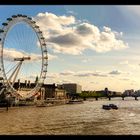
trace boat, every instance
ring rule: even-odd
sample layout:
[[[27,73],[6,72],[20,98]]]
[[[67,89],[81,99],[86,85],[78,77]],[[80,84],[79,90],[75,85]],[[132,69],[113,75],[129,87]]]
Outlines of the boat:
[[[66,103],[69,104],[79,104],[83,103],[83,100],[70,100]]]
[[[102,109],[108,110],[113,109],[118,109],[117,105],[113,104],[108,104],[110,105],[104,105],[103,104]]]
[[[109,110],[112,108],[108,105],[104,105],[103,104],[102,109]]]
[[[117,105],[113,104],[109,104],[109,106],[113,109],[118,109]]]

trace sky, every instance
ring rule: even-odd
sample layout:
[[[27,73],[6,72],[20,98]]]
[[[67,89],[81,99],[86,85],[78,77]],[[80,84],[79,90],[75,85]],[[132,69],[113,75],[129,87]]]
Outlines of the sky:
[[[25,14],[33,18],[39,26],[46,40],[49,60],[48,63],[48,67],[47,78],[45,79],[45,83],[54,83],[58,84],[67,83],[76,83],[81,85],[83,90],[103,90],[106,86],[110,90],[123,92],[124,90],[129,89],[140,90],[140,21],[140,6],[105,5],[44,5],[18,5],[14,6],[14,5],[8,6],[2,5],[0,8],[0,23],[5,22],[7,18],[14,14]],[[5,56],[10,58],[16,55],[20,52],[15,45],[12,47],[9,45],[8,49],[5,49]],[[33,46],[24,50],[21,44],[21,49],[25,51],[32,56],[36,53]],[[11,30],[11,36],[9,35],[9,43],[10,41],[10,37],[16,38],[15,37]],[[19,29],[13,28],[13,32],[17,33]],[[37,75],[29,71],[28,75],[32,76],[32,74]],[[27,74],[27,66],[25,70],[21,69]],[[27,39],[26,34],[24,34],[23,38]],[[39,68],[40,66],[39,62],[36,61]],[[21,31],[25,29],[22,26]],[[28,67],[32,67],[31,65],[27,65]],[[30,31],[27,32],[30,34]]]

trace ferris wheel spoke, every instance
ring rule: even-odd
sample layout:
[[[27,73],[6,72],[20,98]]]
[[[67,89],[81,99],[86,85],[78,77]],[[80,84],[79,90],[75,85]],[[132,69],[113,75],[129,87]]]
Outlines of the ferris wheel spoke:
[[[6,68],[5,67],[6,73],[6,74],[10,73],[18,64],[15,65],[11,67],[10,65],[10,69]]]
[[[29,80],[34,81],[32,80],[28,77],[32,77],[35,76],[34,79],[35,80],[35,77],[41,75],[40,74],[39,71],[41,71],[41,68],[38,67],[42,67],[35,63],[30,63],[28,64],[24,64],[24,68],[26,69],[25,74]],[[30,64],[30,68],[29,66]],[[23,67],[21,68],[23,69]],[[23,71],[24,71],[25,70],[23,70]]]

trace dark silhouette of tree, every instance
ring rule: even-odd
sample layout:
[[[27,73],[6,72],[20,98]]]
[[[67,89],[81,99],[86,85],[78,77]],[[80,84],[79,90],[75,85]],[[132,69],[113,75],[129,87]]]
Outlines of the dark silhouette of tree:
[[[37,77],[39,76],[36,76],[35,83],[38,83],[39,78]]]

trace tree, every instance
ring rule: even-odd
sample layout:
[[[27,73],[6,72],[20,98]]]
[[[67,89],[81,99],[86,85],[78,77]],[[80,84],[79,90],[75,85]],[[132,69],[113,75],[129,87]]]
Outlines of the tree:
[[[39,78],[37,77],[39,76],[36,76],[35,83],[38,83]]]

